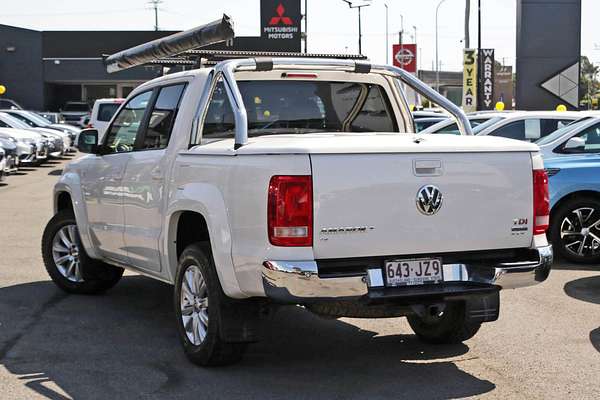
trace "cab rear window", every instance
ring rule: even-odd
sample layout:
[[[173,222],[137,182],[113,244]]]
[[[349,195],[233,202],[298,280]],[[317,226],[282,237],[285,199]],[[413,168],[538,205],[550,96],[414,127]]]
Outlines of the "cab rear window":
[[[238,82],[248,117],[248,136],[291,133],[338,132],[397,132],[398,128],[386,93],[381,86],[367,83],[314,81],[291,81],[276,80],[272,81],[242,81]],[[234,136],[234,117],[223,82],[219,82],[211,99],[204,122],[203,131],[203,138],[225,138]]]

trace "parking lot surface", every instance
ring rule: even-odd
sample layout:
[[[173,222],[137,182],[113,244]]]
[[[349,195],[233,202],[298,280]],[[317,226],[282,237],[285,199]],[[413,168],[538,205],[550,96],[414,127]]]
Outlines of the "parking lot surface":
[[[39,168],[28,168],[0,184],[0,393],[2,399],[128,398],[271,399],[387,399],[410,398],[444,399],[470,397],[545,399],[600,399],[600,268],[557,264],[548,280],[540,286],[502,293],[500,321],[484,325],[477,336],[463,345],[433,346],[419,343],[403,318],[372,320],[347,319],[331,320],[321,319],[298,307],[284,308],[267,321],[264,341],[250,346],[243,362],[232,367],[202,369],[187,362],[179,345],[173,320],[171,286],[129,273],[112,291],[100,296],[68,296],[50,282],[42,264],[40,248],[41,232],[51,215],[51,189],[66,161],[52,161]]]

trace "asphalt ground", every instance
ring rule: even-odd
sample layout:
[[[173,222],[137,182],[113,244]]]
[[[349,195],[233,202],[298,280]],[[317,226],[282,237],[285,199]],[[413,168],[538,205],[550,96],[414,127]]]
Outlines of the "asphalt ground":
[[[40,239],[45,223],[51,216],[51,190],[66,160],[50,162],[39,168],[26,168],[17,176],[9,176],[0,186],[0,399],[128,399],[141,398],[156,399],[179,398],[192,399],[444,399],[474,397],[513,399],[600,399],[600,268],[557,263],[547,281],[535,287],[502,292],[500,321],[484,325],[476,337],[461,345],[435,346],[419,343],[403,318],[372,320],[349,319],[329,320],[319,318],[299,307],[288,307],[277,312],[266,324],[264,341],[250,346],[244,360],[235,366],[205,370],[190,364],[183,355],[175,329],[170,285],[128,273],[114,289],[101,296],[77,296],[64,294],[51,283],[43,267],[40,252]]]

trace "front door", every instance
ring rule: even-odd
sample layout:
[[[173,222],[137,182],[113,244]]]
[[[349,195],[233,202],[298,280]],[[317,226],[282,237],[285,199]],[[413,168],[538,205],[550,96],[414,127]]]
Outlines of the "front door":
[[[82,182],[90,227],[90,232],[93,244],[104,257],[118,261],[127,262],[128,258],[124,240],[125,222],[123,210],[123,200],[127,193],[122,184],[124,174],[139,135],[143,132],[142,126],[145,120],[146,110],[153,92],[147,91],[131,99],[115,119],[108,132],[103,142],[103,154],[89,160],[89,164],[83,173]]]
[[[135,148],[127,165],[123,180],[124,193],[123,200],[123,206],[125,222],[125,230],[124,239],[130,263],[138,268],[157,272],[161,270],[159,244],[160,235],[162,231],[165,200],[165,174],[167,170],[166,150],[175,121],[180,100],[185,88],[185,83],[179,83],[155,89],[155,100],[150,113],[144,133],[136,143]]]
[[[81,184],[89,222],[90,236],[93,246],[98,249],[99,253],[107,258],[123,262],[127,262],[127,254],[125,250],[123,241],[124,223],[122,204],[122,191],[121,182],[128,159],[128,154],[118,154],[114,153],[87,159],[85,168],[81,172]]]

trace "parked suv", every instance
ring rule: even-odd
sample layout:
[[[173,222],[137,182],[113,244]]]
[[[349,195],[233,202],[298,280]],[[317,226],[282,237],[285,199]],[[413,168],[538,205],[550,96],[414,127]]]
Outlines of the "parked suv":
[[[65,103],[65,104],[60,110],[61,117],[64,119],[65,123],[81,127],[80,122],[83,116],[89,115],[91,110],[89,104],[86,102],[70,101]]]

